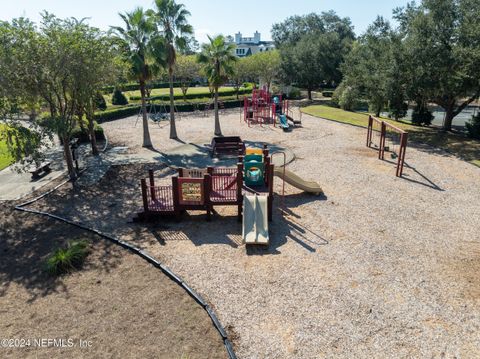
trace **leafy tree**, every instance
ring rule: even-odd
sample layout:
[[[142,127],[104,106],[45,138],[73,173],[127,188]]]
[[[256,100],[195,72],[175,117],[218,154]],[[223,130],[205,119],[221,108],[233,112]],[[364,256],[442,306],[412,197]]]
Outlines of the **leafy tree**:
[[[295,82],[298,86],[306,88],[310,100],[312,90],[323,85],[334,83],[338,84],[343,78],[339,68],[355,37],[351,23],[349,18],[341,18],[332,11],[319,14],[314,13],[302,16],[294,16],[287,18],[284,22],[272,25],[272,37],[281,55],[281,75],[283,82],[288,83]]]
[[[116,34],[125,57],[125,61],[129,64],[131,77],[138,81],[140,89],[143,120],[143,147],[152,147],[149,130],[148,123],[146,100],[146,88],[147,84],[153,77],[158,68],[158,63],[162,63],[165,57],[163,40],[156,32],[156,25],[153,16],[149,13],[144,11],[142,7],[137,7],[134,11],[123,14],[119,14],[124,22],[124,28],[120,27],[112,27]]]
[[[341,40],[345,40],[352,41],[355,37],[353,30],[353,27],[349,18],[340,18],[333,10],[319,14],[313,13],[301,16],[297,15],[289,17],[285,21],[273,25],[271,30],[272,38],[277,48],[284,46],[290,46],[298,42],[303,36],[315,33],[337,33]]]
[[[115,68],[116,64],[115,59],[116,54],[108,37],[98,29],[94,28],[80,22],[78,26],[83,36],[78,39],[76,44],[79,50],[79,58],[78,65],[75,70],[76,83],[79,100],[78,107],[80,116],[79,123],[82,124],[82,117],[85,113],[88,125],[88,129],[93,155],[98,155],[95,131],[95,110],[100,106],[106,109],[106,103],[100,91],[105,84],[114,81]]]
[[[177,135],[175,123],[174,104],[174,95],[173,84],[174,68],[176,61],[176,48],[182,49],[186,49],[189,38],[193,33],[193,29],[186,19],[190,14],[183,4],[178,4],[173,0],[155,0],[156,12],[155,17],[161,34],[165,40],[166,50],[166,58],[168,69],[170,88],[170,138],[175,139]]]
[[[239,90],[243,83],[251,79],[250,75],[251,75],[249,59],[250,61],[251,57],[243,57],[245,58],[240,58],[235,62],[234,66],[234,70],[229,79],[230,79],[236,92],[236,98],[239,99]]]
[[[267,85],[267,89],[270,90],[270,87],[273,81],[279,77],[281,61],[279,52],[276,50],[271,51],[259,52],[249,57],[250,64],[250,68],[255,75],[258,76],[259,80]]]
[[[7,22],[0,22],[0,140],[7,142],[7,150],[14,161],[26,164],[33,162],[39,162],[43,156],[41,147],[45,146],[50,134],[45,128],[39,126],[34,116],[27,129],[18,119],[17,115],[23,110],[30,110],[35,111],[38,107],[40,97],[34,79],[36,74],[35,70],[37,65],[36,58],[32,56],[32,51],[38,42],[38,35],[34,24],[24,17]]]
[[[420,5],[410,4],[406,7],[395,10],[396,19],[400,22],[400,29],[406,50],[409,78],[409,97],[414,98],[426,98],[442,107],[445,111],[444,130],[450,130],[453,118],[480,95],[480,24],[480,2],[476,0],[424,0]]]
[[[344,55],[345,49],[344,44],[336,33],[313,33],[315,34],[305,35],[301,39],[295,46],[282,48],[281,51],[281,75],[285,83],[293,83],[308,90],[308,98],[312,100],[312,90],[328,83],[334,82],[338,83],[341,78],[339,67]]]
[[[389,100],[389,86],[393,83],[390,76],[392,73],[391,67],[392,61],[392,31],[389,23],[381,17],[377,17],[374,23],[367,29],[366,33],[355,42],[350,53],[345,57],[345,63],[341,66],[346,84],[358,88],[368,101],[370,109],[378,116]]]
[[[213,38],[209,37],[208,36],[209,42],[202,45],[201,51],[197,58],[198,62],[203,65],[203,69],[208,79],[210,86],[212,86],[214,90],[215,129],[215,135],[220,136],[222,135],[219,118],[218,105],[218,93],[219,87],[225,83],[234,71],[234,64],[237,60],[237,57],[233,53],[235,45],[230,43],[226,43],[225,39],[221,34]]]
[[[177,57],[175,67],[175,73],[177,81],[179,81],[183,96],[186,101],[186,95],[189,87],[193,80],[194,80],[200,76],[200,66],[196,60],[196,57],[193,55],[182,55]]]

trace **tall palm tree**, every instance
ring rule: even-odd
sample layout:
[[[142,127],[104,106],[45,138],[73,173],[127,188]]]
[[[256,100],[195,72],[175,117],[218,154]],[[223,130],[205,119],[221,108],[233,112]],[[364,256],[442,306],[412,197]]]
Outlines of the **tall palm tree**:
[[[201,53],[196,57],[199,63],[203,64],[205,73],[208,79],[210,86],[212,86],[214,90],[215,129],[215,136],[222,136],[219,119],[218,106],[218,93],[219,87],[223,85],[234,72],[234,64],[237,58],[234,54],[235,45],[230,43],[226,43],[225,38],[221,35],[212,38],[208,35],[209,43],[202,44]]]
[[[139,83],[143,118],[143,147],[152,147],[148,124],[146,100],[146,88],[147,82],[151,80],[157,67],[157,59],[162,57],[158,54],[161,52],[162,40],[157,33],[154,19],[148,11],[144,11],[142,7],[137,7],[131,12],[127,12],[123,14],[119,14],[125,24],[124,28],[120,27],[112,27],[117,36],[120,40],[125,53],[132,77]]]
[[[166,52],[170,89],[170,138],[175,139],[177,135],[175,123],[173,82],[174,68],[176,61],[176,49],[182,49],[186,47],[189,36],[193,34],[193,27],[187,22],[187,18],[190,14],[183,4],[178,4],[173,0],[155,0],[156,12],[156,19],[159,31],[165,40]]]

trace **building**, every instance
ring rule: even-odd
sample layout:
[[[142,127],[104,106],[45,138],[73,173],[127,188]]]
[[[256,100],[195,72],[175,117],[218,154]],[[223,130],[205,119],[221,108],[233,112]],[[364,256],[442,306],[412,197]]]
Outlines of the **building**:
[[[239,32],[236,34],[233,42],[236,46],[235,50],[235,54],[239,57],[244,57],[252,55],[259,52],[270,51],[275,48],[273,41],[261,41],[261,35],[257,30],[252,37],[242,37],[242,34]]]

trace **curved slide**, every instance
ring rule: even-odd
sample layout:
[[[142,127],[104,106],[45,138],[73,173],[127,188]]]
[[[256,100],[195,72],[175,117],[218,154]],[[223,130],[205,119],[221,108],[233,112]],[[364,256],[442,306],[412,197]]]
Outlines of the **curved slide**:
[[[257,245],[269,245],[268,220],[268,202],[266,196],[249,195],[245,195],[243,205],[243,215],[242,234],[243,242],[248,245],[252,244]]]
[[[317,182],[311,181],[306,181],[294,173],[290,171],[285,169],[285,179],[283,174],[283,167],[274,167],[274,175],[283,179],[283,180],[291,185],[304,191],[318,195],[324,192],[323,191]]]

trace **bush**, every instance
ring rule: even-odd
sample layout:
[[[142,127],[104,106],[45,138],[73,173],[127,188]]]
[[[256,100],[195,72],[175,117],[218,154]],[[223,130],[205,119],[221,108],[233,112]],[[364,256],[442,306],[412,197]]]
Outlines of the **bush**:
[[[122,89],[124,91],[138,91],[140,88],[138,83],[130,83],[126,84],[120,85],[118,87]],[[153,82],[148,84],[148,87],[151,89],[165,88],[169,88],[169,83],[167,82]],[[116,87],[114,86],[106,86],[102,88],[102,92],[106,94],[110,94],[113,93]],[[176,87],[180,87],[182,83],[178,82],[173,82],[173,86]],[[200,83],[195,81],[190,84],[191,88]]]
[[[102,110],[100,111],[106,110],[107,106],[107,104],[104,97],[101,92],[97,92],[95,95],[94,101],[95,107],[98,110]]]
[[[118,89],[115,89],[112,96],[112,104],[115,105],[127,105],[128,103],[128,101],[124,94]]]
[[[465,125],[468,132],[469,137],[480,140],[480,111],[476,116],[472,116],[472,119],[468,121]]]
[[[324,90],[326,91],[322,91],[322,95],[323,97],[327,97],[329,98],[333,96],[334,91],[328,90]]]
[[[46,269],[50,274],[55,275],[59,275],[67,273],[80,268],[88,254],[89,253],[87,243],[86,241],[72,241],[67,244],[66,248],[60,248],[56,249],[52,255],[46,260],[45,265]]]
[[[174,99],[178,100],[179,99],[197,99],[207,97],[212,97],[209,91],[199,93],[188,93],[184,98],[183,94],[174,95]],[[149,97],[153,100],[165,101],[169,101],[169,93],[164,95],[159,95]],[[230,90],[219,92],[219,96],[223,97],[236,95],[236,91],[234,89]],[[240,88],[238,93],[239,95],[244,94],[250,94],[253,88]],[[141,100],[141,96],[134,95],[129,97],[131,101],[137,101]]]
[[[360,94],[358,90],[355,87],[347,85],[347,84],[343,82],[334,90],[332,97],[332,103],[336,106],[341,108],[347,111],[353,111],[358,107]]]
[[[139,114],[141,106],[139,105],[130,105],[125,107],[113,109],[101,112],[97,112],[95,115],[96,120],[100,122],[110,121],[135,115]],[[176,107],[179,112],[191,112],[197,109],[203,110],[206,103],[187,103],[178,105]],[[243,106],[243,100],[229,100],[223,102],[225,108],[234,108]],[[170,108],[168,104],[164,104],[165,110],[168,114]],[[156,106],[160,106],[157,103]]]
[[[434,117],[425,104],[421,103],[417,103],[417,104],[414,109],[411,116],[411,120],[412,124],[422,126],[429,126],[431,123]]]
[[[81,143],[84,142],[89,142],[88,121],[85,119],[83,119],[83,125],[81,128],[79,124],[73,129],[71,136],[73,138],[77,138]],[[95,136],[97,140],[103,140],[104,138],[103,128],[95,121],[94,122],[94,128]]]

